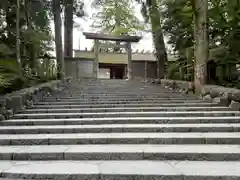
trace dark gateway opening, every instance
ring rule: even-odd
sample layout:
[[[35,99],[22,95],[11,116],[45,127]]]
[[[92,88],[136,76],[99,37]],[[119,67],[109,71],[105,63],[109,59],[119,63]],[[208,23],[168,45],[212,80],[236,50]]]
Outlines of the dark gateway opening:
[[[109,69],[110,77],[110,79],[124,79],[125,77],[125,71],[126,65],[124,64],[111,64],[103,63],[99,63],[99,69],[101,72],[101,68],[104,69]]]

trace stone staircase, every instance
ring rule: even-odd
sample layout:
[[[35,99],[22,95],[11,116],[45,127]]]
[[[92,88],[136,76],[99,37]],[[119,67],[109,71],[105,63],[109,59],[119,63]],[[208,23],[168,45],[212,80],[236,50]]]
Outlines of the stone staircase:
[[[159,86],[121,80],[79,80],[71,83],[68,89],[46,98],[44,102],[39,102],[31,109],[27,109],[16,115],[10,120],[0,122],[0,164],[1,178],[18,179],[45,179],[68,180],[235,180],[240,179],[240,112],[205,101],[199,100],[194,97],[172,92]]]

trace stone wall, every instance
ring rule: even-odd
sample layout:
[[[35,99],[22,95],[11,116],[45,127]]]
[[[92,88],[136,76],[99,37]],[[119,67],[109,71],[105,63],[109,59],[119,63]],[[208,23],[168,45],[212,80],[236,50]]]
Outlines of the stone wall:
[[[227,106],[232,108],[235,110],[240,110],[240,91],[239,89],[229,88],[224,87],[215,85],[205,85],[203,88],[199,97],[201,99],[217,103],[221,105]],[[176,91],[184,93],[194,92],[193,83],[185,81],[170,80],[166,79],[161,79],[161,84],[165,87],[173,91]],[[152,83],[156,83],[160,84],[159,80],[153,80]]]
[[[205,100],[207,100],[218,103],[225,106],[228,106],[236,110],[240,110],[240,90],[238,89],[222,87],[223,86],[210,85],[206,85],[202,90],[200,97]]]
[[[0,97],[0,120],[2,120],[10,118],[13,114],[17,113],[23,109],[32,107],[35,102],[43,100],[44,98],[45,97],[58,92],[64,89],[66,86],[69,80],[67,79],[63,81],[57,80],[42,84],[32,87],[13,92],[9,94],[3,95],[5,96]]]

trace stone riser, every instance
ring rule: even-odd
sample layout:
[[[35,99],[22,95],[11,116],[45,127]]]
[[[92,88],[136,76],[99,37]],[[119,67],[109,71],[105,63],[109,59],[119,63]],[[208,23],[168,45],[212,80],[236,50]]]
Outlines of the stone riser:
[[[171,118],[163,118],[165,117],[160,118],[150,117],[142,118],[142,117],[130,119],[128,118],[93,118],[95,119],[90,118],[74,119],[70,118],[68,119],[37,119],[39,120],[33,119],[21,119],[2,121],[0,124],[0,126],[23,126],[40,125],[44,126],[59,125],[89,125],[110,124],[185,124],[187,123],[192,124],[213,123],[217,124],[229,122],[227,123],[240,123],[240,117],[229,117],[225,116],[227,117],[203,117],[199,118],[191,117],[182,117],[180,118],[176,117],[175,119],[170,117]]]
[[[17,114],[12,117],[15,119],[32,119],[53,118],[92,118],[111,117],[180,117],[211,117],[232,116],[239,116],[240,112],[230,111],[203,111],[205,112],[197,111],[170,111],[164,112],[158,111],[160,112],[112,112],[92,113],[50,113],[22,114]]]
[[[205,102],[209,103],[208,101],[196,100],[190,100],[186,101],[178,100],[170,100],[152,101],[148,100],[142,101],[105,101],[92,101],[88,100],[84,101],[78,100],[80,101],[67,101],[63,102],[59,101],[53,102],[55,101],[49,102],[44,101],[42,102],[38,102],[35,104],[40,105],[74,105],[81,105],[98,104],[133,104],[131,103],[138,104],[147,104],[152,103],[159,104],[159,107],[162,104],[171,103],[175,104],[177,103],[181,104],[190,103],[201,103]]]
[[[50,105],[33,105],[35,106],[31,108],[34,109],[52,109],[57,108],[57,109],[61,108],[65,109],[66,108],[103,108],[124,107],[164,107],[197,107],[213,107],[220,106],[219,104],[215,103],[178,103],[173,104],[175,103],[169,104],[171,103],[165,104],[144,104],[140,103],[142,104],[93,104],[77,105],[71,104],[73,105],[61,105],[55,104],[54,106]]]
[[[190,99],[189,97],[189,99],[183,98],[167,98],[169,97],[163,98],[136,98],[132,97],[132,98],[125,99],[123,98],[111,98],[113,99],[109,98],[85,98],[69,99],[59,99],[53,98],[55,99],[50,99],[46,98],[45,101],[50,102],[60,101],[63,102],[73,102],[90,101],[88,102],[93,101],[99,101],[97,102],[106,101],[111,101],[113,102],[118,101],[122,102],[120,101],[130,101],[128,102],[135,101],[157,101],[161,102],[162,101],[182,101],[193,100],[197,100],[194,98]]]
[[[160,97],[164,96],[171,97],[171,96],[176,97],[193,97],[195,96],[190,96],[186,94],[182,94],[176,93],[169,94],[169,92],[155,93],[157,92],[150,92],[146,93],[145,91],[140,91],[136,93],[131,93],[136,91],[134,91],[122,92],[114,90],[109,92],[105,91],[99,91],[93,92],[95,91],[90,92],[89,93],[87,89],[86,91],[81,91],[59,92],[55,92],[52,97],[61,96],[62,96],[65,98],[70,97],[68,98],[75,97],[92,97],[92,96],[96,97],[100,96],[101,97],[126,97],[126,98],[131,96],[138,97],[147,97],[145,96],[152,97],[156,97],[154,96]],[[197,99],[197,96],[196,97]]]
[[[157,93],[155,92],[151,93],[141,92],[137,94],[134,91],[134,93],[127,91],[129,92],[117,92],[115,91],[110,93],[101,91],[99,93],[89,92],[80,92],[78,91],[74,92],[70,91],[68,92],[64,91],[66,92],[60,92],[55,95],[64,95],[63,99],[64,98],[71,98],[72,96],[77,97],[93,97],[91,96],[98,97],[131,97],[131,96],[138,97],[146,97],[144,96],[153,97],[161,97],[163,95],[176,96],[181,97],[186,96],[188,95],[185,95],[177,93],[170,93],[172,94],[166,93]],[[53,97],[55,97],[54,95]]]
[[[215,133],[215,136],[212,136],[207,133],[168,133],[168,135],[159,133],[152,135],[152,137],[150,133],[120,133],[120,136],[116,133],[107,134],[101,133],[94,134],[42,134],[36,135],[32,134],[26,135],[0,135],[0,145],[65,145],[88,144],[234,144],[236,145],[240,144],[240,138],[239,133],[235,133],[230,136],[230,133]],[[6,136],[8,138],[1,138]]]
[[[137,133],[142,132],[146,133],[147,132],[203,132],[239,132],[240,130],[240,124],[202,124],[204,125],[198,124],[181,124],[177,125],[173,124],[152,125],[156,127],[152,127],[151,128],[151,124],[141,125],[122,125],[118,124],[120,125],[109,125],[113,127],[109,127],[106,125],[91,125],[79,126],[75,125],[69,126],[53,126],[45,127],[47,126],[39,127],[23,127],[19,126],[7,127],[0,127],[0,134],[47,134],[70,133],[116,133],[123,132],[121,133],[129,132],[133,133],[133,132]]]
[[[54,95],[64,95],[63,98],[71,98],[72,96],[76,97],[112,97],[132,97],[130,96],[139,97],[161,97],[165,95],[171,96],[176,97],[174,96],[181,97],[187,97],[189,96],[187,94],[171,93],[161,92],[155,93],[157,92],[143,92],[135,93],[127,91],[128,92],[118,92],[114,91],[110,93],[108,92],[101,91],[97,92],[93,92],[85,91],[87,92],[72,91],[66,92],[68,91],[61,91]],[[188,97],[193,97],[194,96],[190,96]],[[51,97],[56,97],[54,96],[53,96]],[[69,96],[70,94],[71,96]]]
[[[163,112],[174,111],[231,111],[231,109],[226,107],[144,107],[137,107],[139,108],[131,107],[128,107],[124,108],[69,108],[65,109],[61,108],[60,109],[56,108],[48,109],[30,109],[24,110],[20,113],[26,114],[25,113],[68,113],[87,113],[94,112],[92,113],[113,112],[152,112],[159,111]]]
[[[200,153],[202,154],[196,153],[167,153],[169,152],[163,153],[148,153],[134,152],[136,153],[131,152],[127,153],[128,152],[109,152],[104,152],[86,153],[77,152],[73,153],[69,152],[53,152],[45,153],[41,152],[35,153],[9,153],[5,154],[0,152],[0,160],[12,160],[16,161],[23,160],[28,160],[35,161],[40,160],[44,161],[55,160],[150,160],[155,161],[164,160],[183,161],[181,160],[198,161],[240,161],[240,153],[230,154],[232,153],[215,153],[217,154],[211,153]]]
[[[58,95],[64,95],[64,96],[60,98],[65,99],[67,99],[75,97],[75,98],[90,97],[100,97],[104,98],[105,97],[112,98],[116,97],[120,98],[120,97],[124,98],[135,97],[141,98],[142,97],[152,97],[160,98],[165,96],[178,97],[188,97],[188,96],[180,94],[175,94],[161,93],[156,94],[142,93],[137,94],[135,93],[116,93],[99,93],[93,94],[95,93],[90,94],[80,93],[75,93],[71,92],[71,94],[66,92],[65,93],[61,92],[53,96],[47,98],[53,98],[57,96]],[[70,95],[72,96],[69,96]]]

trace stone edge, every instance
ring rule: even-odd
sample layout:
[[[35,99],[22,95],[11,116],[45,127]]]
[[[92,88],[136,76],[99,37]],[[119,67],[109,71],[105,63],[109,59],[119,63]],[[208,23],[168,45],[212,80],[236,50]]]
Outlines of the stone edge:
[[[58,93],[67,87],[67,86],[70,81],[69,77],[63,80],[56,80],[41,84],[31,87],[19,90],[5,95],[1,97],[0,102],[0,121],[5,120],[11,118],[14,114],[19,112],[24,109],[29,108],[31,108],[35,102],[42,101],[45,97]]]
[[[220,105],[229,107],[235,110],[240,110],[240,89],[228,88],[222,86],[212,85],[204,85],[202,89],[199,97],[200,99],[212,102],[217,103]],[[144,83],[160,84],[166,88],[168,88],[170,91],[179,92],[186,94],[191,93],[189,92],[195,93],[193,82],[174,80],[164,79],[158,80],[160,79],[151,79],[153,80],[148,80]]]

